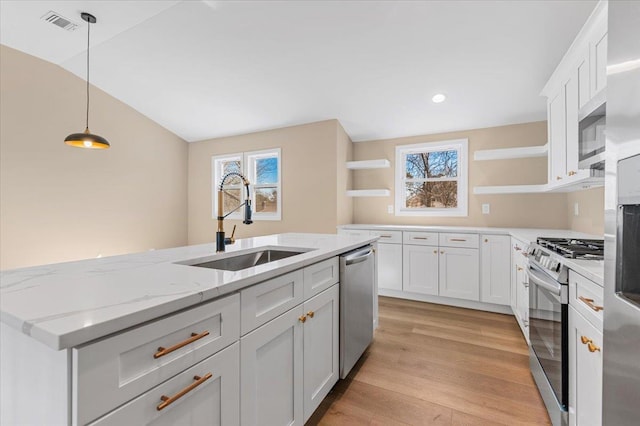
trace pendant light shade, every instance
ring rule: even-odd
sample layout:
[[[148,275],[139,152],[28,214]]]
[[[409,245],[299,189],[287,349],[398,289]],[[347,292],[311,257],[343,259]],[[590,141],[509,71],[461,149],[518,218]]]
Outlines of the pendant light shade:
[[[97,22],[97,20],[92,14],[81,12],[81,18],[88,23],[87,38],[87,68],[86,91],[86,99],[87,103],[86,108],[86,127],[84,132],[80,133],[75,133],[68,135],[65,139],[65,144],[75,147],[94,149],[108,149],[110,146],[109,142],[104,138],[98,135],[91,133],[88,126],[89,122],[89,89],[90,85],[89,80],[89,57],[90,25]]]

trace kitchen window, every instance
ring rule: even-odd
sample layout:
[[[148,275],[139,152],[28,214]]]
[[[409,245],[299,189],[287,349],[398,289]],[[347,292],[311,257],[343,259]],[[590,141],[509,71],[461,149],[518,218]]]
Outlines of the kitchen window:
[[[212,217],[217,218],[217,188],[223,176],[230,172],[240,172],[250,181],[250,185],[253,215],[253,220],[281,220],[281,152],[280,148],[268,150],[231,154],[212,157]],[[223,200],[225,214],[238,207],[244,200],[243,186],[240,177],[230,177],[225,184]],[[233,219],[242,219],[242,212],[238,210],[227,217]]]
[[[463,139],[408,145],[400,145],[396,147],[395,211],[397,216],[468,216],[467,201],[467,165],[468,139]]]

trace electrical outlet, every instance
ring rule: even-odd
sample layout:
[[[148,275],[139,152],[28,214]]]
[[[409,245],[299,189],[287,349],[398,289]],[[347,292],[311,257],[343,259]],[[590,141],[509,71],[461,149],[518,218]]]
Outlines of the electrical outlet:
[[[387,210],[388,214],[393,214],[394,212],[394,206],[392,205],[388,205]]]
[[[486,215],[490,214],[490,204],[486,203],[487,204],[482,204],[482,213]]]
[[[574,216],[579,216],[579,203],[576,202],[574,205]]]

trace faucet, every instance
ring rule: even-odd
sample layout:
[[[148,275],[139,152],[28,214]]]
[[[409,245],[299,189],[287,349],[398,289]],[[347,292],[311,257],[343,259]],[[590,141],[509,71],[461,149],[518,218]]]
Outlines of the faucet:
[[[223,222],[226,217],[244,205],[244,218],[243,223],[248,225],[252,223],[251,214],[251,203],[249,187],[250,182],[248,180],[245,176],[238,172],[229,172],[223,176],[217,190],[217,199],[218,203],[217,208],[217,221],[216,244],[216,252],[225,252],[225,245],[233,244],[235,241],[234,237],[236,226],[234,225],[231,237],[225,239],[225,233],[223,225]],[[232,176],[237,176],[241,178],[246,189],[246,197],[244,202],[234,209],[229,212],[225,215],[223,208],[223,186],[227,179]]]

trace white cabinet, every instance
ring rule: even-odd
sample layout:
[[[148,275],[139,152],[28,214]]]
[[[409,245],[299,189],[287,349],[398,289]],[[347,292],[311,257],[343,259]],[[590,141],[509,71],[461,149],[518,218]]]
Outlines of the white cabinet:
[[[485,302],[505,305],[509,305],[510,301],[511,269],[511,237],[502,235],[481,235],[481,258],[480,271],[481,275],[480,286],[480,301]]]
[[[402,244],[389,244],[378,241],[378,260],[377,264],[378,286],[379,289],[402,290],[402,281],[403,277],[402,268],[403,263],[402,260],[403,248]]]
[[[241,340],[240,368],[242,372],[240,392],[241,406],[241,424],[246,425],[303,425],[303,322],[307,319],[301,304],[246,335]]]
[[[240,367],[242,372],[240,393],[241,397],[241,421],[243,425],[302,425],[312,414],[337,381],[339,376],[339,286],[335,285],[316,296],[242,337]]]
[[[565,97],[564,88],[562,87],[549,99],[548,106],[548,126],[549,148],[549,185],[556,185],[566,176],[566,146]]]
[[[307,421],[338,380],[339,376],[339,286],[335,285],[304,303],[304,310],[307,318],[304,324],[304,394],[304,421]]]
[[[528,264],[526,244],[512,237],[511,241],[512,255],[511,259],[512,264],[511,268],[511,307],[515,317],[522,331],[526,341],[529,342],[528,324],[529,308],[529,286],[527,272]]]
[[[602,356],[602,332],[587,320],[570,305],[569,310],[569,400],[569,422],[571,426],[592,425],[596,426],[602,424]]]
[[[578,108],[582,108],[591,98],[590,68],[591,64],[590,63],[589,48],[585,47],[579,54],[579,57],[576,69],[577,73],[578,87]]]
[[[440,247],[439,251],[439,295],[448,297],[478,301],[479,299],[479,257],[477,249],[450,247]]]
[[[579,151],[579,123],[578,119],[579,103],[579,83],[578,70],[576,67],[564,85],[565,105],[566,157],[565,170],[566,176],[573,176],[578,173]]]
[[[225,425],[238,425],[240,421],[239,398],[239,387],[240,373],[238,361],[239,357],[239,342],[232,345],[181,373],[160,385],[150,390],[91,424],[97,426],[143,425],[166,426],[181,425],[196,426]]]
[[[438,280],[439,258],[437,246],[414,245],[405,244],[403,247],[402,259],[403,263],[403,278],[402,283],[404,291],[432,295],[438,295]]]
[[[592,59],[591,64],[591,97],[593,98],[595,95],[606,87],[607,48],[607,32],[608,32],[606,16],[604,20],[599,21],[594,30],[594,34],[590,42],[590,54]]]

